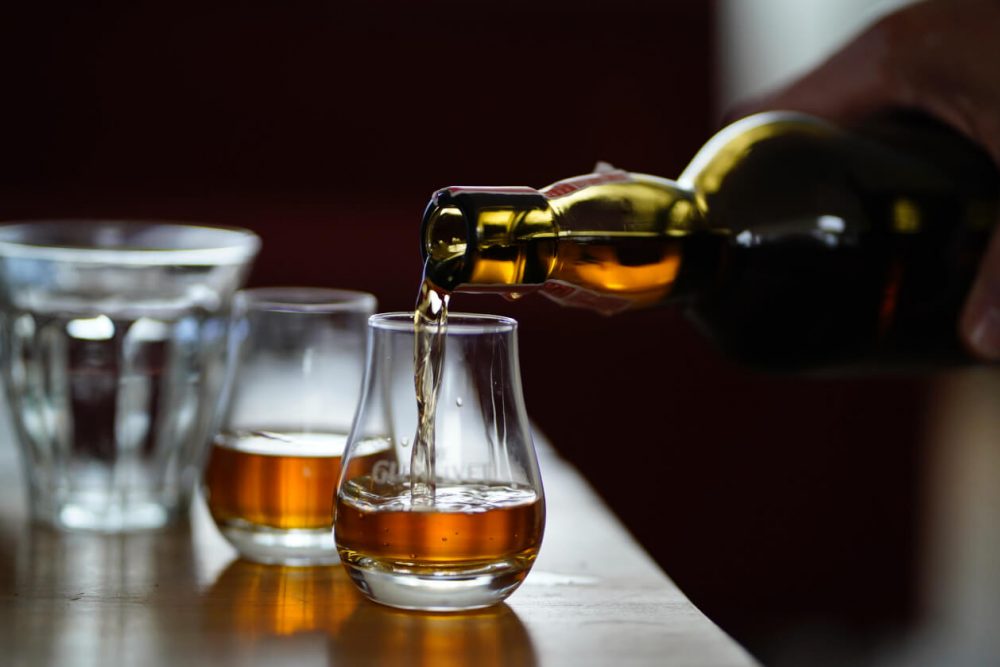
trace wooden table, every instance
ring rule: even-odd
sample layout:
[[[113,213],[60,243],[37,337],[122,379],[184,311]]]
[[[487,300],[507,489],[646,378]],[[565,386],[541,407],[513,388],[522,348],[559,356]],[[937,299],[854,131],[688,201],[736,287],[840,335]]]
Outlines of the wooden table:
[[[190,522],[166,532],[120,536],[60,533],[28,524],[17,456],[5,427],[0,440],[0,664],[13,667],[55,665],[285,665],[295,667],[314,665],[570,665],[574,666],[679,665],[745,666],[755,664],[752,658],[698,610],[641,549],[575,471],[542,444],[539,450],[548,506],[546,534],[539,559],[523,586],[505,604],[489,610],[460,614],[423,614],[391,610],[361,598],[341,568],[293,568],[258,565],[240,560],[216,530],[200,500],[192,509]]]

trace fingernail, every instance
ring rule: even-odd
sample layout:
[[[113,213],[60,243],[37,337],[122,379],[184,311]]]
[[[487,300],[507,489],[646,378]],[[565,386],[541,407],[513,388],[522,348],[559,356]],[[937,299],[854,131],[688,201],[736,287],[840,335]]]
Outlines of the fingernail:
[[[1000,360],[1000,309],[991,306],[981,313],[978,319],[973,325],[968,340],[974,352],[985,359],[993,361]]]

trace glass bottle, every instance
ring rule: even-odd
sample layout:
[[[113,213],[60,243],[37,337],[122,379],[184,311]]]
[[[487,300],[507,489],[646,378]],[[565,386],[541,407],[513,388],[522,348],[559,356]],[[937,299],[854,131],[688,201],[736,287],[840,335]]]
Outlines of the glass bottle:
[[[997,216],[997,171],[987,156],[951,132],[924,119],[871,123],[860,132],[848,132],[813,117],[787,111],[751,115],[719,132],[698,153],[676,181],[599,166],[595,173],[563,180],[540,190],[523,187],[451,187],[436,192],[425,212],[421,233],[427,278],[444,290],[496,292],[516,296],[537,290],[560,303],[610,314],[666,302],[679,303],[730,355],[754,365],[783,369],[862,363],[906,363],[962,355],[956,331],[958,313]]]

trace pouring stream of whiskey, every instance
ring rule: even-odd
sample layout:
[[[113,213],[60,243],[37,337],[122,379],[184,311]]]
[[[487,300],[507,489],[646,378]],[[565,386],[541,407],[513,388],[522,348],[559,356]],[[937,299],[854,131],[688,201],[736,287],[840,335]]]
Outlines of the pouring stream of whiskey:
[[[414,314],[414,377],[417,405],[417,431],[414,438],[410,464],[410,492],[412,506],[433,506],[435,499],[435,415],[445,351],[445,333],[447,321],[447,310],[450,294],[438,288],[426,276],[422,281]]]

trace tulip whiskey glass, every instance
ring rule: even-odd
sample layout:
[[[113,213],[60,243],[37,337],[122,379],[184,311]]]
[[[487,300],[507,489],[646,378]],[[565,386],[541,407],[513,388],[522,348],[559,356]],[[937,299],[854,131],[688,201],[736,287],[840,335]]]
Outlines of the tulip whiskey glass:
[[[209,509],[221,532],[245,558],[259,562],[301,566],[336,563],[337,554],[333,538],[333,501],[343,453],[360,393],[364,367],[367,320],[377,303],[370,293],[296,286],[247,289],[238,293],[230,354],[230,373],[220,431],[215,438],[205,474],[203,487]]]
[[[348,442],[336,500],[336,543],[344,566],[363,593],[374,601],[400,608],[445,611],[484,607],[503,601],[522,582],[538,553],[544,525],[544,496],[521,390],[514,319],[486,315],[451,314],[446,331],[432,334],[443,336],[436,408],[429,443],[416,438],[418,422],[414,381],[414,322],[410,312],[374,315],[369,321],[369,347],[362,398]],[[391,453],[365,472],[355,475],[353,460],[387,450]]]

